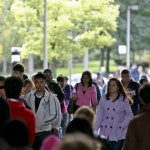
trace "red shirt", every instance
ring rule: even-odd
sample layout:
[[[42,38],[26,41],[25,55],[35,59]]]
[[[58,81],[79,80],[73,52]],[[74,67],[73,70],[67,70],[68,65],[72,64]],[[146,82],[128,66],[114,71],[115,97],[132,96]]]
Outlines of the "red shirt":
[[[21,120],[27,125],[29,138],[29,143],[32,145],[34,141],[35,135],[35,118],[33,112],[31,110],[27,109],[23,103],[24,102],[20,102],[17,100],[13,99],[9,99],[7,100],[10,107],[10,115],[12,119],[19,119]]]

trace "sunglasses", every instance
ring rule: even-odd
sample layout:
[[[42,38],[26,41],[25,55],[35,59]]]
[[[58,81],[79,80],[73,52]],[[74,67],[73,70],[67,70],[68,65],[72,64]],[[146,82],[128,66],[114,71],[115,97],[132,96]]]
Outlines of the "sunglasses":
[[[4,86],[0,86],[0,89],[4,89]]]

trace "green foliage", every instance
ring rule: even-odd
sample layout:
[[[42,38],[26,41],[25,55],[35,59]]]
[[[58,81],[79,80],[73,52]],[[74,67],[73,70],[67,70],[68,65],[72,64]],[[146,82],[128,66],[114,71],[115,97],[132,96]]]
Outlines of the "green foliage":
[[[115,46],[122,44],[126,45],[126,30],[127,12],[127,7],[131,5],[138,5],[139,9],[135,11],[131,11],[131,42],[130,46],[131,48],[131,52],[136,52],[136,54],[142,52],[140,51],[149,50],[150,48],[149,42],[150,28],[150,10],[149,12],[150,5],[149,0],[128,0],[122,1],[118,0],[114,0],[120,5],[120,15],[118,19],[118,29],[115,35],[116,39],[116,44]]]
[[[89,49],[93,49],[111,45],[114,43],[115,39],[111,36],[110,31],[115,31],[117,27],[117,18],[119,14],[118,5],[114,3],[114,0],[83,0],[79,1],[61,0],[52,0],[54,1],[47,0],[47,11],[48,51],[48,57],[49,61],[54,59],[59,60],[64,60],[69,59],[72,53],[80,55],[80,56],[84,54],[85,50]],[[1,7],[0,11],[2,18],[2,23],[1,21],[2,28],[7,26],[8,27],[5,31],[1,29],[2,35],[7,37],[8,41],[9,42],[5,43],[2,37],[0,40],[2,46],[9,50],[11,46],[22,46],[22,58],[28,58],[29,53],[34,53],[32,54],[39,55],[43,60],[43,46],[44,14],[44,1],[38,0],[27,0],[23,1],[19,0],[12,0],[8,2],[7,0],[2,0],[0,3]]]

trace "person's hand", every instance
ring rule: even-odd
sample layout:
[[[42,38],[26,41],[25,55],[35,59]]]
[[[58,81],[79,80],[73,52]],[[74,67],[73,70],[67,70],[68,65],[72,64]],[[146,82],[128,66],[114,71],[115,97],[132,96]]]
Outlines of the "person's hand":
[[[71,97],[71,100],[76,101],[77,99],[77,95],[73,94]]]
[[[52,129],[52,134],[58,135],[58,130],[55,128]]]

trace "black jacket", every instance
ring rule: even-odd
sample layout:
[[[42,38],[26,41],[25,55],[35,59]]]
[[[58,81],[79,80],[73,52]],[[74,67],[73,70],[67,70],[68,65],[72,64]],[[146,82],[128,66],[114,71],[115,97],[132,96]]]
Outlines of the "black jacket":
[[[129,83],[127,88],[132,94],[131,93],[132,97],[131,97],[133,100],[133,104],[131,105],[132,111],[134,115],[137,115],[142,105],[141,101],[139,97],[138,93],[140,86],[140,84],[139,83],[134,81],[134,80],[131,79]]]
[[[60,103],[65,99],[65,95],[63,91],[59,85],[57,85],[59,84],[54,81],[49,81],[48,85],[48,89],[49,88],[51,92],[56,94]]]

